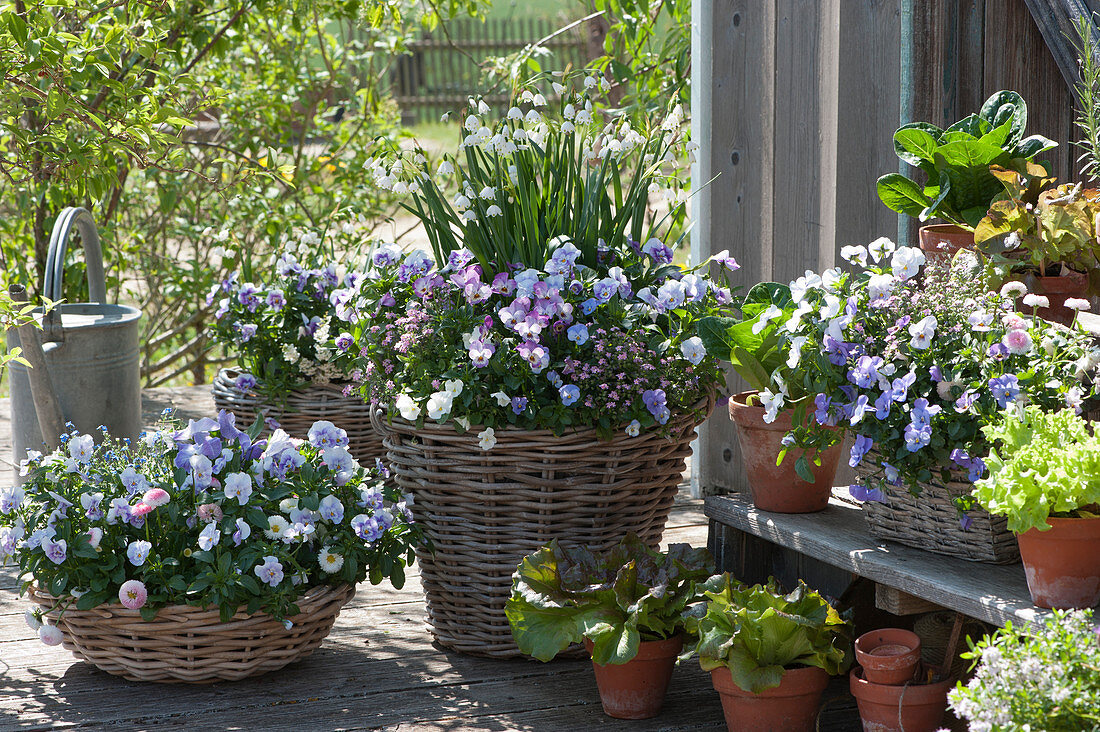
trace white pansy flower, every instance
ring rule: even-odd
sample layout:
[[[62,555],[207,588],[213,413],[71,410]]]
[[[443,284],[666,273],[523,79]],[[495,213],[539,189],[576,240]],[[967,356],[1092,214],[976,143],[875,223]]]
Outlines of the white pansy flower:
[[[415,421],[420,416],[421,408],[408,394],[400,394],[396,400],[395,405],[402,417],[408,421]]]
[[[436,420],[444,419],[450,413],[453,402],[453,395],[445,391],[438,391],[431,394],[428,400],[426,407],[429,418]]]
[[[803,346],[808,340],[808,336],[796,336],[791,339],[791,345],[787,362],[787,366],[792,369],[796,368],[800,362],[801,358],[801,350]]]
[[[758,316],[758,321],[752,327],[752,332],[757,335],[766,328],[768,323],[782,314],[782,310],[773,304]]]
[[[928,348],[935,333],[938,323],[937,319],[933,316],[929,315],[918,322],[910,325],[908,329],[911,336],[910,346],[920,350],[924,350]]]
[[[769,389],[765,389],[760,395],[761,402],[765,410],[764,421],[769,424],[773,423],[777,417],[780,410],[783,406],[785,398],[787,394],[785,385],[777,392],[773,392]]]
[[[701,338],[697,336],[692,336],[681,343],[681,352],[684,358],[694,365],[698,365],[706,355],[706,351],[703,345]]]
[[[498,405],[502,407],[509,406],[511,402],[511,398],[507,394],[502,391],[498,391],[490,395],[495,399]]]
[[[463,392],[464,382],[460,379],[455,379],[453,380],[446,380],[444,384],[444,390],[453,397],[459,396]]]
[[[884,258],[891,255],[896,248],[896,244],[887,237],[880,237],[868,245],[867,249],[870,255],[875,262],[879,262]]]
[[[478,441],[479,446],[483,451],[487,451],[493,448],[497,442],[494,429],[489,427],[478,434],[479,442]]]
[[[904,246],[895,250],[891,257],[891,266],[893,274],[902,281],[906,281],[917,275],[926,260],[924,253],[917,247]]]
[[[865,247],[857,245],[850,245],[841,247],[840,257],[851,264],[857,264],[861,267],[866,267],[868,252]]]

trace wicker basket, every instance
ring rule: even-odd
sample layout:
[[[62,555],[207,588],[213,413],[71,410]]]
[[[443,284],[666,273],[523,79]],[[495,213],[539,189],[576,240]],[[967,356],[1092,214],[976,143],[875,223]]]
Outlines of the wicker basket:
[[[341,384],[317,384],[291,391],[286,397],[285,403],[273,403],[253,392],[244,393],[236,389],[235,381],[240,372],[223,368],[214,379],[213,392],[215,405],[218,410],[227,410],[235,414],[239,427],[244,428],[254,423],[258,416],[273,418],[289,435],[304,439],[313,423],[319,420],[328,420],[348,432],[349,450],[358,461],[371,463],[383,454],[381,438],[372,428],[370,418],[370,405],[364,402],[359,394],[344,397]],[[265,428],[265,436],[271,432]]]
[[[511,589],[512,575],[522,558],[555,538],[584,545],[594,551],[608,549],[632,531],[653,547],[658,546],[681,480],[698,420],[689,413],[670,420],[671,438],[651,433],[599,442],[593,429],[556,436],[548,431],[496,430],[497,445],[487,452],[479,448],[475,429],[459,435],[452,425],[425,424],[422,429],[397,417],[387,423],[379,411],[375,428],[383,433],[389,467],[399,487],[414,494],[413,514],[434,551],[418,549],[418,560],[427,601],[429,628],[441,645],[468,654],[500,658],[521,657],[503,610]],[[694,414],[708,415],[713,400],[700,401]]]
[[[1020,556],[1016,538],[1008,529],[1006,517],[993,516],[980,507],[965,513],[972,521],[968,529],[963,529],[953,497],[970,493],[972,486],[965,473],[956,469],[950,470],[952,479],[945,484],[937,478],[928,483],[921,483],[919,496],[886,484],[881,477],[871,474],[878,471],[879,456],[872,450],[857,470],[860,479],[871,488],[878,488],[885,496],[885,502],[867,501],[861,505],[872,535],[936,553],[948,555],[971,561],[998,564],[1018,563]]]
[[[130,610],[117,604],[103,605],[87,610],[68,608],[62,613],[54,609],[58,599],[31,586],[30,596],[64,632],[64,647],[101,670],[134,681],[199,684],[241,679],[279,669],[312,653],[329,633],[340,610],[354,595],[354,586],[342,585],[338,587],[321,586],[310,589],[296,602],[301,612],[289,619],[294,623],[289,630],[279,621],[264,613],[249,615],[239,612],[227,623],[220,622],[219,611],[178,604],[161,609],[152,621],[143,621],[138,610]]]

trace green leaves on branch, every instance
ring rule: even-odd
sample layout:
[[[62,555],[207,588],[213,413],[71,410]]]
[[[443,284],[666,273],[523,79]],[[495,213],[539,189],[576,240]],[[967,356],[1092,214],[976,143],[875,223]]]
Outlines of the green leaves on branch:
[[[1014,160],[1031,160],[1037,155],[1056,146],[1055,142],[1039,135],[1022,138],[1027,121],[1026,103],[1015,91],[1000,91],[990,97],[979,112],[971,115],[943,130],[929,123],[917,122],[904,125],[894,134],[894,150],[902,161],[923,171],[927,182],[924,186],[896,172],[881,176],[877,185],[879,197],[888,208],[923,221],[938,218],[972,230],[985,214],[994,198],[1001,192],[1001,185],[988,170],[992,164],[1008,165]]]
[[[505,609],[515,639],[522,652],[547,662],[568,646],[587,638],[593,642],[592,659],[601,665],[625,663],[636,656],[640,641],[671,638],[683,628],[682,611],[695,597],[695,585],[710,575],[714,566],[708,551],[673,543],[666,554],[652,550],[637,536],[629,533],[618,546],[602,554],[594,554],[582,547],[563,547],[556,540],[524,559],[513,576],[513,591]]]
[[[745,691],[757,693],[779,685],[785,669],[800,666],[818,667],[833,675],[846,671],[852,662],[852,626],[833,609],[818,592],[812,590],[802,582],[790,594],[782,595],[773,580],[766,585],[743,586],[739,584],[727,573],[710,578],[700,589],[706,600],[704,615],[688,618],[687,630],[698,637],[696,649],[703,670],[728,667],[734,682]]]

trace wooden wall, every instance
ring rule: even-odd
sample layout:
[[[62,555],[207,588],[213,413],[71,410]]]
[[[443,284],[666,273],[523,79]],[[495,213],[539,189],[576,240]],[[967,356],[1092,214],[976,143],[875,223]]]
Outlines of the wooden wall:
[[[891,136],[902,121],[917,119],[944,125],[976,110],[992,91],[1016,88],[1029,103],[1029,133],[1039,132],[1062,143],[1050,156],[1057,175],[1072,171],[1072,100],[1064,80],[1047,49],[1024,0],[695,0],[693,5],[692,136],[702,145],[693,173],[695,227],[691,236],[694,262],[726,248],[742,263],[737,280],[746,287],[763,280],[788,282],[809,269],[817,271],[840,264],[839,248],[899,234],[899,218],[879,202],[874,186],[878,176],[899,168]],[[736,433],[720,409],[701,430],[693,471],[696,486],[705,493],[747,489],[741,475]]]

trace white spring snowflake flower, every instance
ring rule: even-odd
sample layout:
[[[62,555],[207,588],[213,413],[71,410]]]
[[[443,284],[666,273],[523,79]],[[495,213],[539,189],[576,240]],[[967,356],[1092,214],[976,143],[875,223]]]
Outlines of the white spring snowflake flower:
[[[525,119],[526,123],[531,124],[536,124],[540,122],[542,118],[540,113],[533,109],[526,114]]]
[[[449,175],[454,173],[455,168],[452,162],[448,160],[443,160],[439,165],[437,171],[439,175]]]
[[[515,121],[522,121],[523,117],[523,112],[517,107],[513,106],[508,110],[507,115],[507,119]]]
[[[476,221],[477,217],[476,213],[472,210],[467,210],[462,213],[461,218],[463,221],[472,222]]]
[[[563,94],[566,88],[564,85],[558,82],[552,82],[552,87],[555,94],[559,96]]]
[[[486,216],[493,217],[500,216],[504,213],[501,208],[495,204],[486,209]]]
[[[465,121],[464,126],[469,132],[473,133],[477,131],[481,125],[480,121],[475,115],[469,115]]]
[[[546,106],[547,102],[543,94],[539,93],[535,94],[532,100],[532,104],[536,107]]]
[[[483,116],[489,114],[491,110],[488,104],[483,100],[478,100],[478,113]]]
[[[494,188],[490,186],[485,186],[479,193],[479,197],[484,200],[493,200],[496,196],[496,192]]]

